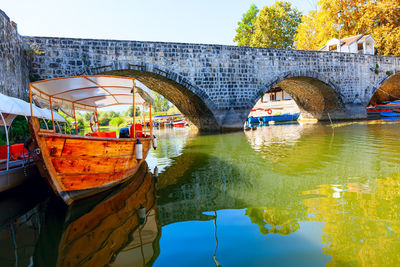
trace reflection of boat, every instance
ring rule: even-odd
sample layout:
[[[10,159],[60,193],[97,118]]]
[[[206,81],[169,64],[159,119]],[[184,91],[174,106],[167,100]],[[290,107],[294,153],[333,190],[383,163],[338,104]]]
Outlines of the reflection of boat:
[[[184,119],[181,120],[173,121],[173,126],[178,128],[182,128],[186,126],[187,124],[186,120]]]
[[[93,133],[82,136],[56,133],[52,130],[41,129],[38,120],[34,117],[30,122],[30,129],[34,142],[30,145],[30,149],[35,149],[34,157],[40,171],[55,192],[68,204],[78,199],[86,197],[105,190],[125,181],[134,174],[145,159],[147,155],[154,137],[152,133],[151,112],[150,113],[150,127],[146,129],[146,121],[143,117],[144,129],[141,124],[135,124],[130,133],[130,138],[116,138],[105,136],[103,132],[98,132],[98,121],[94,120],[95,124],[92,128]],[[133,111],[138,104],[143,106],[143,115],[145,105],[151,110],[152,97],[148,88],[131,78],[92,75],[53,79],[35,82],[30,84],[31,101],[35,100],[53,108],[59,108],[73,116],[76,122],[75,109],[94,112],[93,118],[99,108],[117,105],[133,105]],[[135,121],[135,112],[133,112],[133,121]]]
[[[380,115],[383,117],[400,117],[400,113],[392,111],[387,111],[385,112],[380,112]]]
[[[31,155],[29,155],[23,143],[16,143],[11,145],[10,135],[9,131],[12,126],[13,121],[19,116],[24,116],[26,120],[31,114],[30,104],[22,100],[4,95],[0,93],[0,126],[4,126],[6,141],[6,145],[0,146],[0,192],[10,189],[19,185],[38,174],[35,164],[33,162]],[[40,109],[33,105],[32,109],[35,116],[44,119],[51,119],[51,115],[49,118],[49,111],[44,109]],[[54,114],[57,125],[59,121],[65,121],[65,119],[58,114]]]
[[[262,121],[265,123],[272,121],[276,122],[280,122],[295,121],[299,118],[300,114],[301,113],[292,113],[294,114],[288,113],[284,113],[286,114],[274,115],[266,116],[262,117]]]
[[[160,233],[155,213],[155,190],[154,177],[148,170],[147,164],[143,163],[130,183],[121,185],[114,190],[101,193],[93,197],[75,203],[66,208],[59,204],[50,201],[42,224],[42,228],[33,259],[34,266],[109,266],[115,264],[119,266],[129,264],[129,266],[143,266],[147,263],[152,262],[157,258],[160,250],[158,244]]]
[[[29,266],[40,231],[40,225],[39,220],[42,208],[45,200],[49,195],[49,191],[46,185],[39,180],[32,179],[20,186],[3,193],[0,197],[0,266]]]

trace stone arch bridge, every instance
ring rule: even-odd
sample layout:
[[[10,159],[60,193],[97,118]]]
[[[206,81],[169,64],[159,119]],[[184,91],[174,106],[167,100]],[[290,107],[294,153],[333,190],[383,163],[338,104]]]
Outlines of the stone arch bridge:
[[[25,44],[39,52],[31,56],[31,76],[42,79],[85,74],[105,74],[135,77],[151,89],[163,95],[170,101],[201,130],[240,129],[252,108],[262,95],[272,87],[278,85],[291,95],[298,105],[304,117],[323,120],[359,119],[367,117],[365,109],[374,93],[384,84],[390,84],[390,88],[400,88],[400,58],[329,52],[285,50],[215,45],[130,41],[78,39],[43,37],[23,37]]]

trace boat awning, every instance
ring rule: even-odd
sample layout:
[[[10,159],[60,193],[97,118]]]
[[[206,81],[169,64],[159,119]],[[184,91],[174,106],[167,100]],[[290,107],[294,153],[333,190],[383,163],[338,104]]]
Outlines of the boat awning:
[[[17,115],[25,116],[27,117],[31,116],[31,111],[30,104],[18,98],[10,97],[0,93],[0,112],[2,113],[8,127]],[[33,104],[33,116],[39,118],[51,120],[52,118],[50,110],[46,109],[39,108]],[[59,121],[66,122],[65,118],[63,117],[55,111],[53,111],[54,120]],[[3,126],[3,122],[0,118],[0,125]]]
[[[133,105],[133,88],[135,92],[135,104],[142,104],[146,102],[153,104],[152,93],[147,87],[138,81],[132,78],[95,75],[87,75],[85,76],[79,76],[59,78],[52,79],[34,82],[30,84],[30,86],[34,100],[39,102],[41,106],[49,107],[51,102],[53,108],[58,109],[58,107],[70,115],[74,113],[70,111],[74,109],[86,111],[94,111],[99,108],[107,107],[115,105]]]

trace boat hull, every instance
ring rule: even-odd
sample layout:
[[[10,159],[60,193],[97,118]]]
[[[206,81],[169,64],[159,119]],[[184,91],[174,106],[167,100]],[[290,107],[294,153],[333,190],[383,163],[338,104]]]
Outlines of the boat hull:
[[[180,120],[178,121],[174,121],[173,123],[173,127],[182,128],[184,128],[186,125],[186,121],[184,120]]]
[[[16,187],[22,184],[31,179],[37,175],[38,175],[38,172],[35,164],[33,162],[29,164],[27,165],[29,166],[21,166],[9,169],[8,171],[6,170],[0,171],[0,192],[6,191]]]
[[[295,121],[299,118],[300,114],[301,113],[296,113],[292,114],[288,114],[276,115],[266,116],[262,118],[262,121],[265,123],[272,121],[276,122],[280,122]]]
[[[256,124],[260,123],[260,119],[257,117],[250,117],[252,118],[248,118],[248,122],[251,124]]]
[[[138,162],[135,155],[136,143],[136,139],[122,139],[102,137],[83,136],[79,136],[60,134],[51,132],[41,129],[37,118],[32,118],[29,123],[30,130],[33,138],[33,142],[30,146],[30,150],[36,149],[33,154],[39,170],[41,174],[46,180],[56,194],[60,196],[68,205],[79,199],[87,197],[106,190],[119,184],[125,181],[134,175],[146,157],[150,148],[151,138],[140,138],[143,149],[143,158]]]

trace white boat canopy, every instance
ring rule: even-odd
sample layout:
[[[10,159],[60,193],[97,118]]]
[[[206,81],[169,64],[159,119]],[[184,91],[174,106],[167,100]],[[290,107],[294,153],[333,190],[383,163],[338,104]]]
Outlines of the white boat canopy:
[[[43,106],[49,107],[51,103],[52,108],[61,109],[67,114],[72,116],[74,109],[86,111],[95,111],[100,108],[116,105],[133,105],[133,89],[135,89],[135,104],[144,104],[145,102],[153,104],[152,93],[146,86],[133,78],[95,75],[87,75],[85,76],[77,76],[52,79],[34,82],[30,84],[33,99]]]
[[[10,97],[0,93],[0,111],[3,116],[7,126],[11,125],[12,121],[14,120],[17,115],[25,116],[27,117],[31,116],[31,109],[30,104],[18,98]],[[38,108],[33,104],[33,116],[36,117],[49,120],[52,120],[51,111],[47,109]],[[64,122],[67,120],[63,117],[57,112],[53,111],[54,120]],[[4,126],[3,122],[0,118],[0,126]]]

